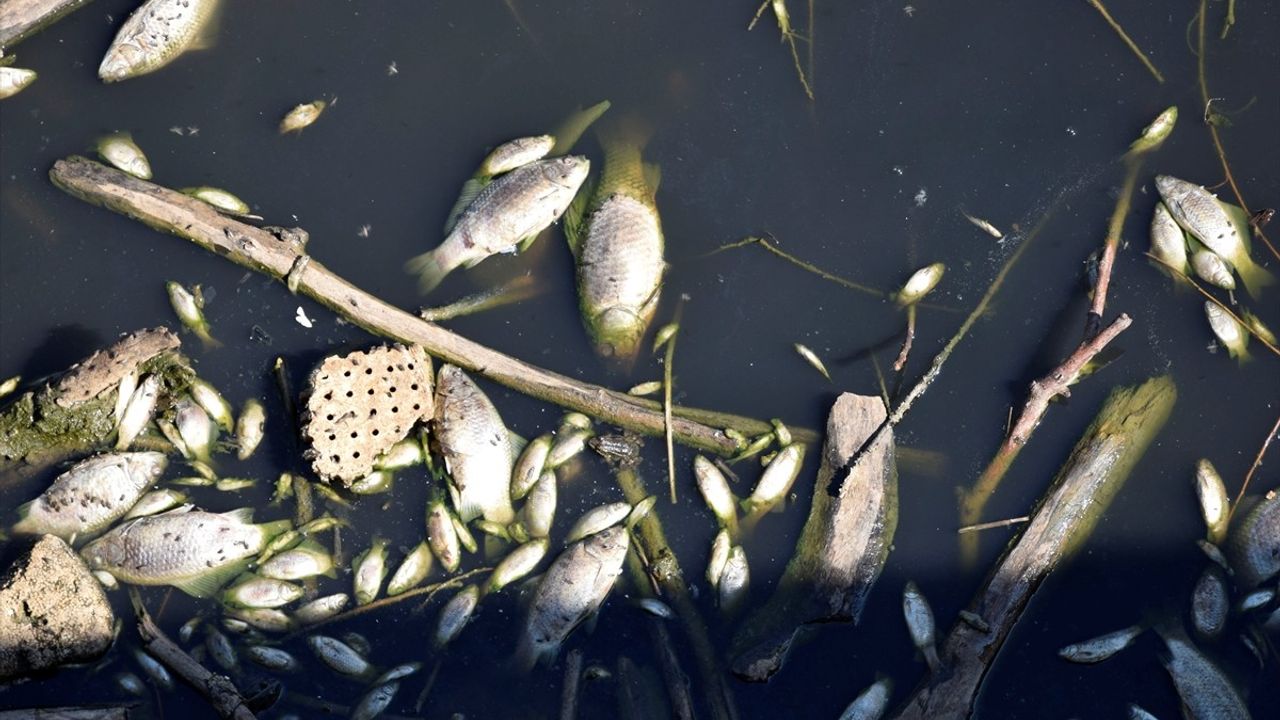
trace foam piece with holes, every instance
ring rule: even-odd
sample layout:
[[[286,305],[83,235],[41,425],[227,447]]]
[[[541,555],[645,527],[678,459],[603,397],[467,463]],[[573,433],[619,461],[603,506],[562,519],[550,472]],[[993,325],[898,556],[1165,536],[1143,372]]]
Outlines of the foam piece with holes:
[[[421,347],[394,345],[327,357],[311,375],[302,420],[304,436],[309,446],[306,453],[315,472],[328,483],[339,482],[346,486],[372,473],[376,458],[395,443],[407,437],[417,423],[430,419],[434,415],[432,362]]]

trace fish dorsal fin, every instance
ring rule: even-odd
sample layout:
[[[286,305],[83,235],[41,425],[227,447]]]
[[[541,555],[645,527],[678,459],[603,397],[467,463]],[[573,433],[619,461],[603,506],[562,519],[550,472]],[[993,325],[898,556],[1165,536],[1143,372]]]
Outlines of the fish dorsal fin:
[[[646,162],[642,164],[643,174],[646,183],[649,187],[650,192],[656,195],[658,189],[661,181],[661,170],[659,164]]]
[[[179,581],[173,582],[174,586],[194,597],[201,598],[211,597],[216,594],[232,580],[247,570],[252,558],[245,558],[225,565],[213,568],[196,576]]]
[[[491,181],[491,177],[478,175],[468,179],[463,185],[458,197],[447,218],[443,229],[446,236],[453,232],[462,213],[467,209],[480,193]]]
[[[588,204],[594,193],[596,183],[588,179],[579,190],[569,205],[562,217],[563,231],[571,252],[576,259],[580,255],[581,242],[585,232],[585,223]]]
[[[250,507],[243,507],[220,514],[224,517],[237,522],[245,524],[252,524],[254,509]]]

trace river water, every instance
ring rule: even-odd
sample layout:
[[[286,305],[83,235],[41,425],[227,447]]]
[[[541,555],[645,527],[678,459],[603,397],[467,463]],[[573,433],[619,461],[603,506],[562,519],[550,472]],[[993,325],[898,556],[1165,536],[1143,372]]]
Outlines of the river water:
[[[894,679],[896,705],[927,675],[902,622],[900,588],[913,579],[931,601],[944,634],[1016,529],[985,531],[976,568],[960,565],[954,492],[980,473],[1028,386],[1076,346],[1085,315],[1085,258],[1102,243],[1124,172],[1118,157],[1155,114],[1176,103],[1180,124],[1140,177],[1113,277],[1107,319],[1126,311],[1135,324],[1114,343],[1124,354],[1053,407],[987,510],[987,520],[1027,514],[1111,389],[1168,372],[1180,391],[1173,415],[1080,554],[1043,584],[991,670],[977,708],[983,717],[1119,718],[1131,701],[1166,719],[1180,713],[1153,634],[1102,666],[1069,665],[1055,655],[1060,646],[1156,617],[1186,617],[1192,586],[1207,562],[1194,542],[1203,532],[1191,481],[1196,458],[1211,457],[1234,495],[1280,410],[1280,359],[1253,342],[1253,362],[1239,365],[1213,344],[1200,302],[1143,261],[1157,172],[1216,186],[1223,181],[1196,80],[1194,2],[1112,1],[1111,10],[1166,77],[1158,84],[1087,3],[814,2],[789,4],[798,31],[812,40],[813,102],[806,99],[770,14],[748,33],[753,3],[227,1],[217,44],[145,77],[105,86],[94,71],[133,0],[99,0],[16,48],[20,65],[40,71],[38,83],[0,107],[0,375],[37,379],[64,368],[127,330],[176,322],[162,287],[168,279],[214,291],[205,312],[224,347],[208,350],[183,335],[198,371],[237,404],[254,395],[268,404],[268,441],[249,463],[226,459],[229,474],[259,477],[259,490],[196,494],[210,510],[256,504],[263,519],[273,477],[300,464],[269,368],[283,355],[299,388],[322,357],[378,342],[315,303],[192,245],[62,194],[46,178],[54,160],[90,150],[97,135],[127,129],[149,155],[159,184],[226,186],[273,224],[306,227],[313,256],[366,291],[409,309],[424,303],[403,261],[434,245],[459,186],[492,145],[549,129],[574,108],[609,98],[612,115],[636,114],[656,129],[645,155],[663,169],[659,198],[670,266],[658,323],[687,295],[675,366],[678,402],[818,428],[839,392],[878,393],[869,347],[883,368],[892,364],[905,318],[891,303],[823,281],[753,246],[707,256],[720,246],[756,234],[836,275],[891,292],[919,265],[943,261],[948,274],[922,311],[904,385],[914,384],[1029,231],[1048,218],[993,303],[901,425],[896,442],[944,457],[941,467],[901,469],[901,518],[891,555],[858,626],[824,626],[768,685],[731,684],[742,718],[832,717],[880,674]],[[594,356],[578,318],[571,259],[557,230],[520,258],[496,260],[451,278],[425,302],[438,304],[530,269],[543,292],[519,304],[447,323],[465,337],[574,378],[620,388],[661,376],[661,361],[646,354],[629,375],[611,371]],[[1207,62],[1210,93],[1233,123],[1221,131],[1234,175],[1252,208],[1280,204],[1279,9],[1245,1],[1227,41],[1216,39],[1226,3],[1210,2]],[[413,717],[556,717],[562,665],[514,678],[501,667],[515,645],[520,610],[510,594],[491,599],[447,654],[423,712],[412,709],[427,673],[406,680],[389,713]],[[679,503],[657,508],[718,648],[726,647],[735,622],[721,619],[701,575],[715,524],[693,487],[690,451],[678,450]],[[344,543],[358,551],[377,535],[391,538],[393,562],[421,538],[426,474],[403,472],[392,494],[359,499]],[[0,707],[120,701],[112,676],[136,666],[116,650],[110,664],[69,670],[0,690]],[[786,562],[806,513],[818,454],[811,451],[793,502],[748,539],[753,604],[764,602]],[[335,628],[367,635],[377,664],[436,659],[428,647],[436,610],[414,615],[409,602]],[[620,654],[652,667],[650,638],[621,583],[594,629],[570,637],[590,662],[613,667]],[[1255,718],[1280,715],[1276,654],[1261,669],[1240,641],[1237,621],[1210,653],[1245,692]],[[602,461],[586,457],[582,474],[563,487],[556,529],[561,535],[580,511],[621,497]],[[289,693],[351,706],[364,688],[330,673],[292,642],[307,671],[284,678]],[[560,410],[482,382],[512,429],[528,438],[556,427]],[[203,717],[198,695],[182,688],[138,697],[138,716]],[[275,124],[295,103],[337,98],[315,126],[281,138]],[[586,684],[581,717],[618,717],[612,682]],[[159,619],[169,632],[209,604],[173,594]],[[662,443],[648,442],[640,472],[655,490],[666,483]],[[797,341],[814,349],[832,369],[829,383],[794,353]],[[1270,325],[1280,326],[1275,290],[1260,302],[1240,295]],[[1011,235],[1000,243],[965,221],[962,211],[988,219]],[[5,495],[8,509],[37,495],[47,475]],[[1274,459],[1253,477],[1254,493],[1278,487]],[[682,633],[673,632],[699,698],[702,689]],[[322,714],[283,703],[262,716]],[[1280,263],[1259,245],[1253,257],[1276,271]],[[602,159],[590,133],[578,149]],[[315,323],[308,329],[294,320],[299,306]],[[127,626],[118,647],[137,643]],[[144,593],[154,610],[164,591]]]

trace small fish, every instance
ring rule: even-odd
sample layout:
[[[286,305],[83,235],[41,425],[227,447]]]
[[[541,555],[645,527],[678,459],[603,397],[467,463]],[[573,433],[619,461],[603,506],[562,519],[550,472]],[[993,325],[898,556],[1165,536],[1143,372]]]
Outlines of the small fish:
[[[194,636],[194,632],[203,622],[204,618],[198,615],[187,620],[179,629],[178,634],[179,641],[183,644],[189,644]]]
[[[118,424],[117,433],[116,450],[125,450],[152,419],[161,389],[160,378],[152,373],[141,379],[129,400]]]
[[[506,142],[493,149],[481,164],[479,174],[490,177],[497,176],[546,157],[555,143],[555,138],[549,135],[540,135],[520,138]]]
[[[1192,273],[1188,260],[1187,243],[1182,229],[1173,218],[1164,204],[1157,201],[1150,227],[1151,254],[1184,276]]]
[[[411,662],[401,664],[391,668],[374,680],[372,684],[376,686],[401,679],[415,674],[421,670],[422,666],[422,662]]]
[[[32,84],[39,77],[34,70],[3,66],[0,70],[0,100],[9,98],[17,94]]]
[[[209,416],[199,405],[183,397],[175,407],[174,421],[184,445],[187,449],[190,458],[206,463],[210,461],[211,449],[216,438],[217,429]]]
[[[0,382],[0,399],[12,394],[18,387],[21,381],[21,375],[14,375]],[[117,422],[122,412],[118,406],[116,416]],[[134,379],[136,383],[136,375]]]
[[[434,646],[438,652],[452,642],[471,620],[480,598],[480,588],[473,584],[467,586],[452,597],[441,610],[433,640]]]
[[[1127,707],[1127,716],[1128,720],[1158,720],[1158,718],[1138,705],[1130,703]]]
[[[387,585],[387,596],[396,596],[420,584],[431,572],[435,560],[427,541],[422,541],[409,552],[391,577]]]
[[[267,669],[280,672],[291,672],[297,669],[298,665],[297,660],[288,652],[278,648],[260,645],[251,645],[246,648],[246,656],[253,662]]]
[[[156,659],[141,649],[134,648],[132,652],[136,661],[148,677],[164,690],[173,690],[174,686],[173,678],[167,669]]]
[[[222,626],[228,631],[236,634],[243,635],[248,634],[253,628],[246,622],[238,618],[229,616],[224,616],[221,620]]]
[[[72,538],[92,536],[105,529],[128,513],[144,494],[160,477],[167,465],[167,460],[163,454],[154,452],[137,452],[99,455],[80,462],[56,478],[40,496],[18,508],[20,519],[13,527],[13,532],[20,534],[52,534],[70,542]]]
[[[669,620],[675,618],[675,613],[667,604],[655,598],[641,598],[636,602],[637,606],[644,611],[656,617]]]
[[[286,114],[279,124],[279,134],[285,134],[300,131],[316,122],[329,103],[323,100],[316,100],[312,102],[300,104],[296,106]]]
[[[303,587],[281,580],[254,575],[249,575],[233,584],[223,592],[223,602],[231,607],[250,608],[277,608],[292,602],[303,596]]]
[[[1058,653],[1060,657],[1073,663],[1091,664],[1101,662],[1108,659],[1119,652],[1131,646],[1144,629],[1141,625],[1136,625],[1102,635],[1088,640],[1063,647]]]
[[[1000,230],[987,220],[970,215],[962,211],[962,215],[971,223],[977,227],[998,240],[1002,240],[1004,235]]]
[[[631,504],[624,502],[616,502],[599,506],[583,514],[570,529],[565,540],[566,544],[572,543],[588,536],[596,534],[621,522],[627,517],[631,510]]]
[[[779,451],[765,469],[751,495],[742,503],[745,510],[750,514],[757,514],[767,511],[779,503],[789,491],[797,477],[802,466],[806,447],[799,443],[793,443]]]
[[[652,346],[652,352],[656,353],[672,339],[675,337],[679,330],[679,323],[672,322],[663,326],[656,332]]]
[[[642,499],[633,506],[624,521],[624,525],[628,530],[632,529],[649,514],[656,505],[658,498],[654,495],[649,495]]]
[[[237,455],[239,460],[246,460],[252,455],[264,437],[266,417],[264,405],[255,398],[249,398],[245,403],[236,421]]]
[[[1267,605],[1277,596],[1277,589],[1267,588],[1263,588],[1250,593],[1240,600],[1237,606],[1237,610],[1242,613],[1247,613]]]
[[[113,414],[114,420],[118,424],[123,417],[129,401],[136,390],[139,378],[138,370],[136,368],[125,374],[121,379],[117,386],[116,393],[117,393],[116,402]],[[8,393],[0,393],[1,397]]]
[[[913,643],[922,653],[931,672],[936,674],[941,666],[935,643],[935,623],[933,613],[927,601],[913,582],[907,581],[903,591],[903,607],[904,617]]]
[[[113,590],[118,589],[119,585],[117,580],[111,574],[104,571],[94,571],[93,574],[105,590]]]
[[[1232,565],[1243,588],[1250,589],[1258,586],[1280,573],[1280,494],[1274,492],[1265,497],[1233,526],[1228,547]]]
[[[1224,204],[1202,186],[1161,174],[1154,179],[1156,187],[1174,220],[1228,264],[1238,273],[1250,295],[1257,298],[1262,288],[1276,283],[1275,277],[1251,259],[1242,234],[1250,232],[1247,227],[1243,228],[1233,219]]]
[[[1280,345],[1274,332],[1261,321],[1256,315],[1249,311],[1242,309],[1240,315],[1245,324],[1253,334],[1263,341],[1273,346]]]
[[[557,481],[555,472],[548,470],[543,472],[526,497],[520,513],[524,526],[532,538],[544,538],[549,535],[555,513],[557,501]]]
[[[387,573],[387,540],[383,538],[375,538],[370,548],[355,559],[352,563],[354,596],[358,605],[365,605],[376,599]]]
[[[795,343],[793,346],[797,353],[803,358],[829,381],[831,381],[831,377],[825,365],[815,352],[803,344]]]
[[[437,497],[428,503],[426,523],[427,541],[434,555],[440,562],[446,573],[453,574],[461,564],[461,547],[451,514],[442,498]]]
[[[627,394],[639,397],[642,397],[655,394],[661,391],[663,387],[663,382],[654,380],[638,384],[630,388],[627,392]]]
[[[372,643],[363,635],[354,631],[348,631],[342,635],[340,639],[362,656],[367,657],[372,653]]]
[[[216,490],[223,492],[237,492],[256,486],[256,481],[250,478],[219,478],[213,485]]]
[[[793,438],[789,428],[780,420],[775,418],[770,421],[774,428],[774,434],[780,447],[784,447],[792,444]]]
[[[510,434],[496,408],[480,388],[458,367],[446,364],[440,368],[436,390],[436,407],[434,430],[448,471],[458,491],[457,511],[462,521],[467,522],[481,516],[490,521],[507,524],[514,520],[510,489],[513,466]]]
[[[218,424],[222,429],[230,432],[234,429],[233,408],[213,386],[200,378],[196,378],[191,384],[190,391],[193,398]]]
[[[1216,566],[1208,566],[1201,575],[1193,591],[1191,615],[1193,627],[1199,637],[1203,639],[1216,639],[1225,628],[1230,603],[1225,575]]]
[[[91,569],[107,571],[123,582],[141,585],[173,585],[196,597],[210,597],[262,550],[270,539],[289,528],[288,520],[252,525],[252,508],[243,508],[220,514],[179,508],[160,515],[141,517],[121,524],[82,549],[81,554]]]
[[[281,610],[273,608],[245,608],[232,610],[230,616],[255,629],[275,633],[289,632],[294,626],[293,620]]]
[[[888,678],[881,678],[868,687],[854,699],[854,700],[841,714],[838,720],[879,720],[886,711],[892,691],[892,681]]]
[[[350,598],[346,593],[338,593],[317,598],[299,607],[293,614],[295,620],[304,625],[310,625],[325,620],[338,614],[349,604]]]
[[[351,720],[373,720],[383,713],[394,699],[400,686],[397,682],[389,682],[376,685],[363,696],[352,711]]]
[[[587,440],[593,436],[593,430],[577,428],[569,429],[563,428],[556,433],[555,440],[549,451],[544,467],[552,469],[560,468],[582,452],[586,445]]]
[[[1209,284],[1228,290],[1233,290],[1237,287],[1230,267],[1222,258],[1206,248],[1201,247],[1190,256],[1190,264],[1196,275]]]
[[[528,163],[503,174],[484,186],[458,216],[456,224],[437,248],[407,261],[405,270],[420,276],[420,290],[430,292],[452,271],[461,266],[471,267],[494,254],[513,251],[534,238],[561,217],[587,176],[591,162],[580,156],[567,156]]]
[[[1208,532],[1209,541],[1220,546],[1226,538],[1230,503],[1222,478],[1208,459],[1202,458],[1197,462],[1195,476],[1197,495]]]
[[[357,495],[372,495],[392,491],[395,477],[389,470],[376,470],[368,475],[353,482],[347,489]]]
[[[127,520],[139,517],[158,514],[182,505],[188,501],[187,493],[169,488],[152,490],[143,495],[121,519]]]
[[[358,652],[347,644],[335,638],[321,635],[312,635],[307,640],[308,644],[317,658],[329,668],[340,674],[355,677],[364,677],[373,673],[373,667]]]
[[[730,550],[719,578],[716,584],[718,592],[718,600],[721,610],[727,615],[735,615],[748,594],[750,577],[749,567],[745,551],[741,546],[733,546]]]
[[[336,570],[331,553],[313,539],[308,538],[297,546],[279,553],[261,564],[257,572],[265,578],[287,581],[294,581],[322,575],[332,578],[336,576]]]
[[[182,285],[174,281],[167,281],[166,288],[171,305],[184,326],[191,330],[202,342],[206,348],[218,347],[220,343],[211,334],[209,325],[203,313],[203,305],[202,298],[189,291]]]
[[[1250,716],[1247,706],[1229,679],[1186,638],[1166,634],[1163,638],[1169,652],[1162,661],[1174,684],[1188,717],[1221,720],[1247,720]]]
[[[484,590],[485,594],[491,594],[499,591],[506,586],[527,576],[535,569],[545,556],[549,547],[549,541],[545,538],[538,538],[530,541],[516,548],[499,563],[492,572]]]
[[[507,525],[492,522],[482,519],[474,521],[476,529],[485,534],[493,537],[505,543],[511,541],[511,535]]]
[[[620,574],[629,546],[629,535],[623,527],[614,526],[570,545],[560,554],[543,575],[530,601],[522,633],[515,655],[515,665],[527,672],[541,660],[549,661],[554,659],[567,636],[580,624],[599,609]]]
[[[1130,152],[1146,152],[1157,148],[1168,136],[1174,128],[1178,115],[1177,106],[1171,106],[1163,111],[1147,126],[1142,131],[1140,137],[1131,144]]]
[[[129,133],[123,132],[104,136],[98,140],[96,149],[100,157],[111,165],[124,172],[144,180],[150,180],[152,176],[152,170],[147,158],[141,149],[133,140]]]
[[[166,65],[188,50],[205,48],[211,45],[210,35],[220,0],[147,0],[133,12],[121,27],[106,54],[98,70],[100,79],[108,83],[121,81],[155,71]]]
[[[712,544],[709,561],[706,571],[706,578],[712,589],[717,589],[732,547],[732,541],[727,529],[722,528],[715,537]]]
[[[464,550],[469,553],[473,553],[477,552],[478,544],[466,524],[461,521],[457,516],[451,512],[450,519],[453,524],[459,543]]]
[[[205,646],[210,656],[218,665],[228,672],[235,673],[239,665],[237,654],[230,640],[222,632],[211,626],[206,626]]]
[[[208,186],[182,188],[180,192],[212,206],[222,212],[233,216],[259,218],[251,214],[251,209],[248,204],[234,194],[219,188]]]
[[[945,265],[941,263],[934,263],[916,271],[894,296],[895,302],[901,307],[906,307],[918,303],[935,288],[942,278],[945,272]]]
[[[511,485],[511,495],[513,500],[519,500],[524,498],[541,478],[554,440],[553,436],[549,434],[543,434],[528,443],[522,451],[513,468]]]
[[[696,455],[694,462],[694,472],[698,488],[708,506],[716,517],[721,527],[726,529],[732,534],[737,533],[737,499],[730,488],[724,475],[712,462],[702,455]]]
[[[401,470],[420,465],[426,460],[422,444],[417,437],[410,437],[395,443],[376,459],[374,465],[378,470],[389,471]]]
[[[1204,539],[1200,539],[1196,541],[1197,545],[1210,560],[1220,567],[1230,576],[1234,575],[1234,571],[1230,566],[1224,554],[1218,546]]]
[[[667,264],[664,259],[664,237],[655,197],[661,177],[658,167],[643,160],[642,153],[651,131],[640,122],[626,121],[598,133],[605,155],[602,177],[589,197],[585,194],[566,215],[565,233],[577,262],[577,285],[583,322],[599,356],[626,364],[633,363],[657,308]]]
[[[1249,335],[1242,325],[1224,309],[1214,302],[1206,301],[1204,308],[1212,332],[1227,350],[1230,356],[1242,362],[1248,361],[1250,357],[1247,348]]]
[[[122,672],[115,675],[115,682],[120,689],[129,694],[136,696],[143,696],[146,692],[146,687],[142,680],[135,674],[131,672]]]

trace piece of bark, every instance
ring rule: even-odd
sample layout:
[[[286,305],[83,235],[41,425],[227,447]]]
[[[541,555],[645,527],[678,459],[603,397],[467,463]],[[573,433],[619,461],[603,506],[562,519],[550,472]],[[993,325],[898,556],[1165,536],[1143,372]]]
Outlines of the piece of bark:
[[[74,11],[87,4],[91,0],[5,0],[0,5],[0,48],[8,49]]]
[[[734,643],[733,673],[746,681],[764,682],[782,667],[798,633],[804,626],[828,622],[856,621],[885,563],[897,524],[897,470],[892,430],[880,434],[832,496],[827,490],[836,469],[844,466],[882,424],[887,414],[881,398],[844,393],[836,400],[829,414],[826,439],[807,520],[795,550],[771,599],[745,623]]]
[[[83,706],[74,707],[34,708],[0,711],[0,720],[127,720],[130,716],[130,706],[109,706],[95,707]]]
[[[1114,389],[1091,426],[1086,430],[1019,537],[1013,539],[967,609],[987,623],[989,631],[980,631],[967,622],[957,622],[940,649],[942,669],[929,677],[894,717],[901,720],[954,720],[972,716],[984,678],[1028,602],[1045,578],[1084,544],[1101,517],[1167,419],[1177,396],[1172,378],[1162,375],[1136,387]]]
[[[575,648],[567,654],[566,658],[561,700],[560,720],[576,720],[578,714],[579,692],[580,683],[583,667],[583,654],[580,649]]]

